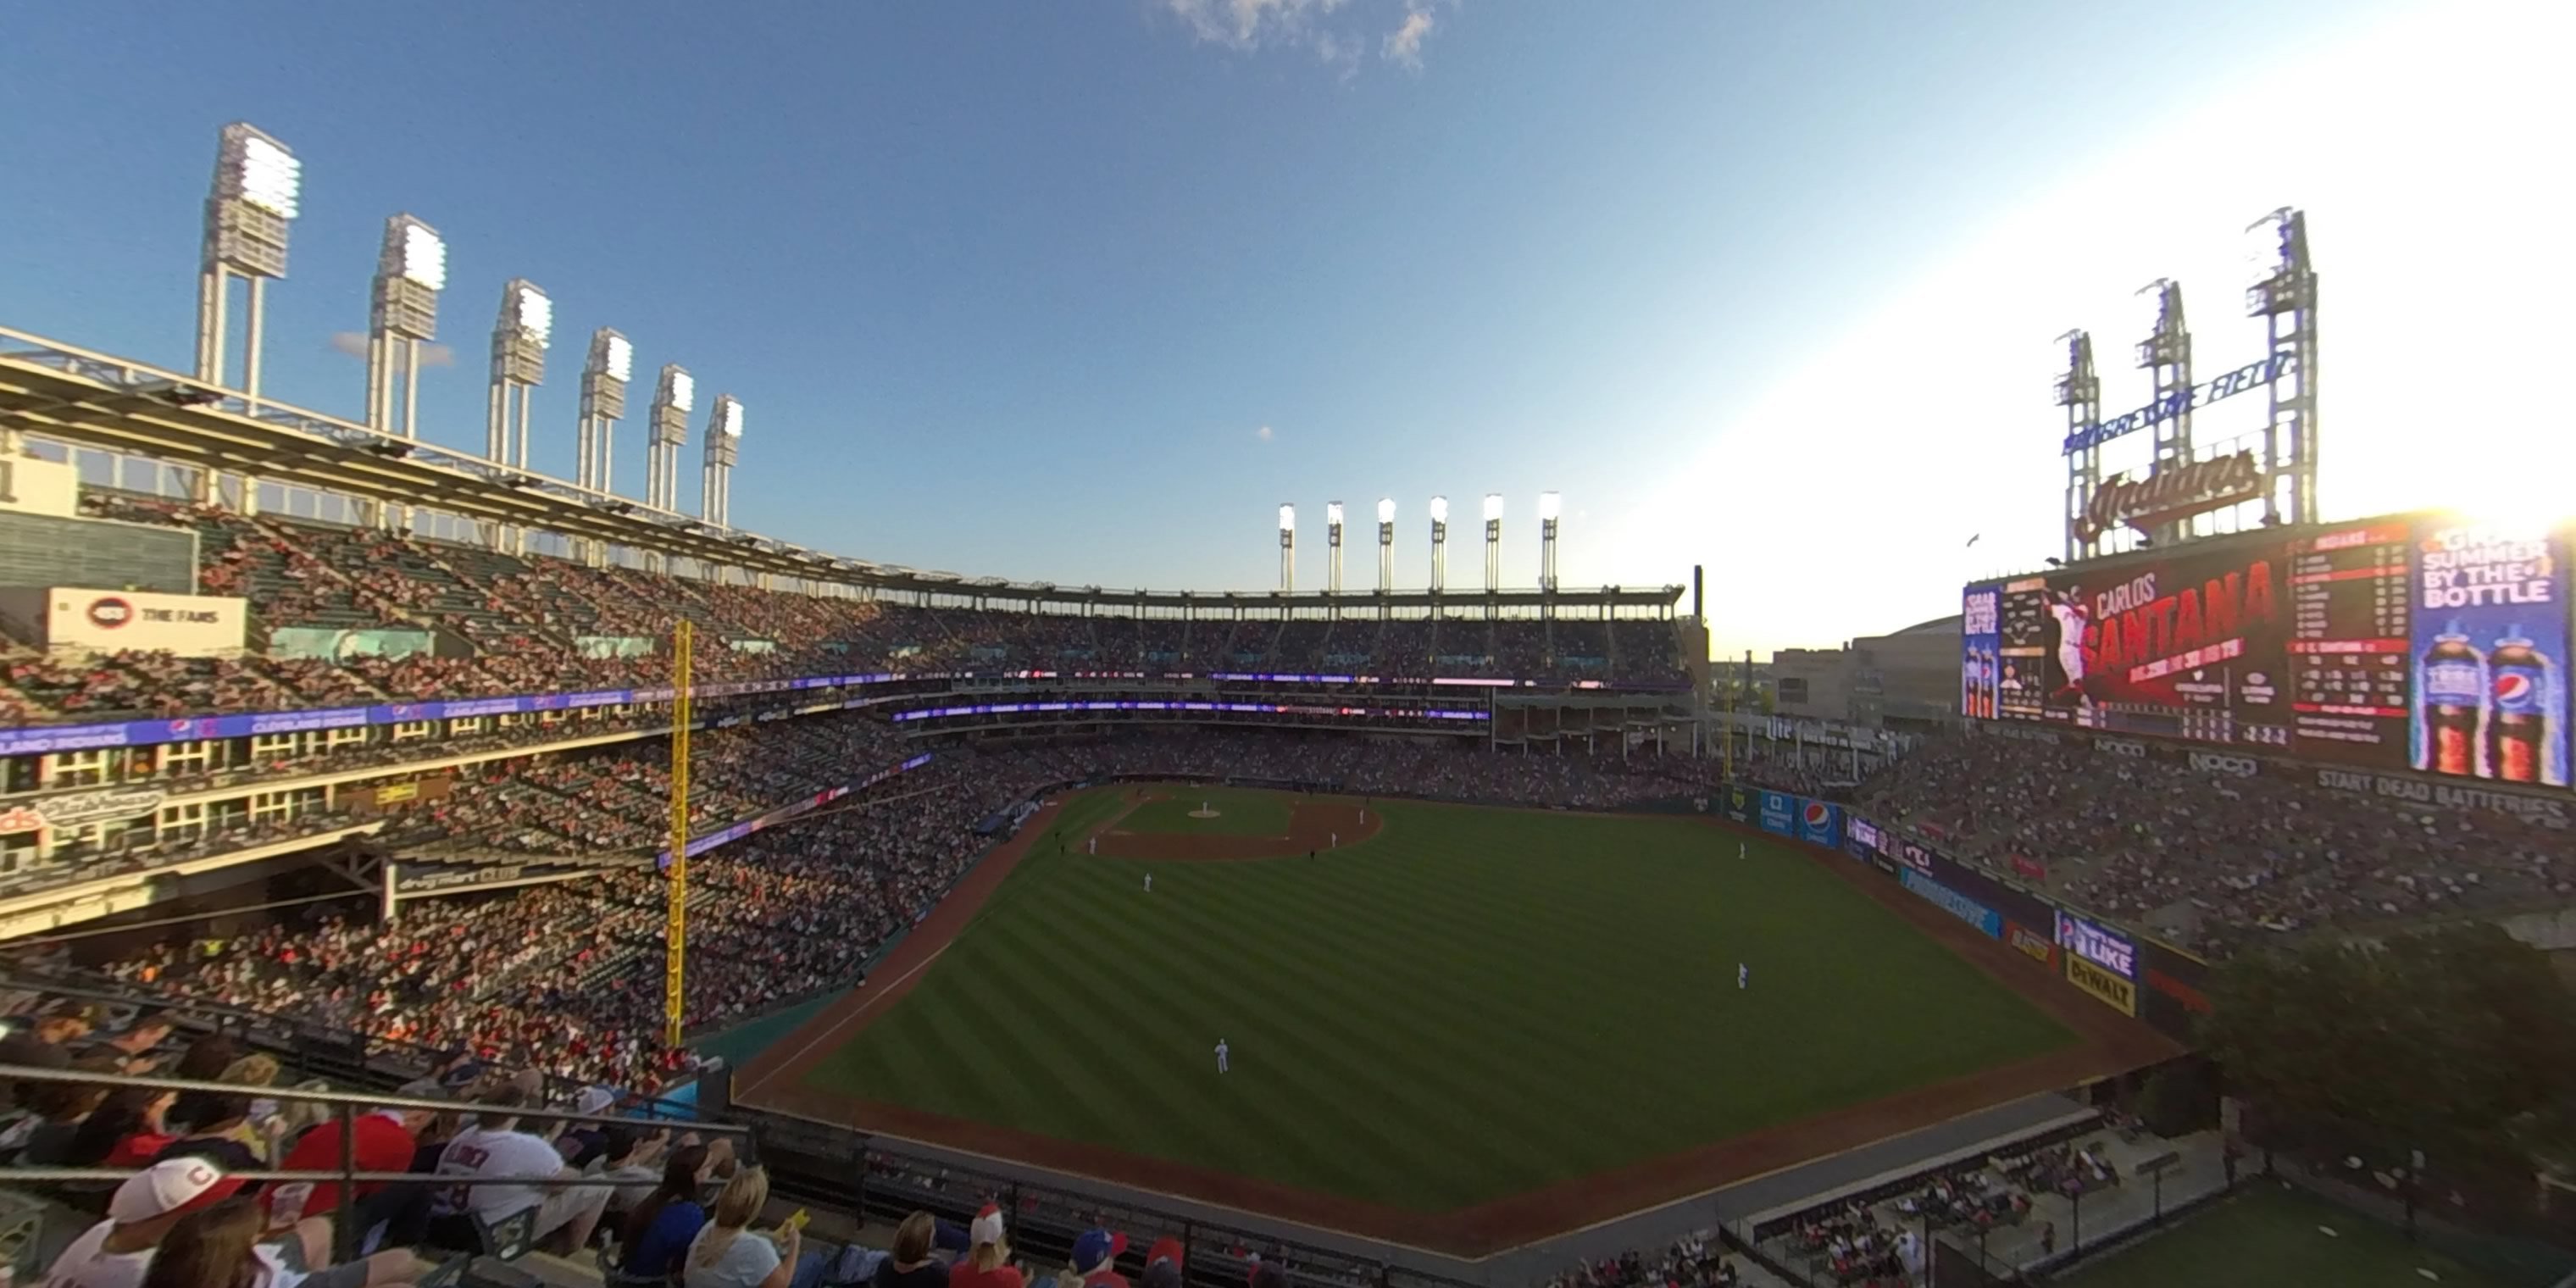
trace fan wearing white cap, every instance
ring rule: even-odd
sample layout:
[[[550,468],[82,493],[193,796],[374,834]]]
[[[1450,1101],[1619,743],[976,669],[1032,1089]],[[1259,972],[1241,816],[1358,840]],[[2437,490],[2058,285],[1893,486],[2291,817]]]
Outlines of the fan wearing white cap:
[[[1003,1216],[997,1205],[987,1202],[969,1225],[970,1251],[952,1266],[949,1281],[950,1288],[1025,1288],[1021,1270],[1008,1264],[1010,1250],[1006,1239]]]
[[[241,1188],[242,1181],[228,1177],[203,1158],[183,1157],[157,1163],[122,1182],[108,1204],[108,1219],[93,1226],[62,1252],[45,1275],[44,1288],[139,1288],[161,1239],[184,1217],[228,1198]]]

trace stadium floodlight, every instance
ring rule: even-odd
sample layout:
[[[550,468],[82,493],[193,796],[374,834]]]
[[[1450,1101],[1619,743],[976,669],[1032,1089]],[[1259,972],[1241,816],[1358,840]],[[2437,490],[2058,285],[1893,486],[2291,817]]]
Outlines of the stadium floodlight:
[[[227,126],[222,136],[216,196],[240,200],[283,219],[295,219],[299,212],[301,162],[282,144],[243,122]]]
[[[1484,534],[1484,588],[1489,595],[1499,589],[1500,530],[1504,509],[1503,496],[1498,493],[1488,493],[1483,498]]]
[[[399,276],[433,291],[443,291],[447,278],[447,257],[443,239],[428,225],[407,215],[398,217],[403,224],[399,250]]]
[[[1540,493],[1537,504],[1541,533],[1540,588],[1544,593],[1557,590],[1557,546],[1559,519],[1561,512],[1561,495],[1553,490]]]
[[[1392,579],[1395,503],[1391,498],[1382,497],[1377,503],[1379,558],[1377,589],[1382,594],[1392,589]]]
[[[718,527],[729,527],[730,472],[738,462],[739,441],[744,429],[744,413],[741,401],[729,394],[719,394],[711,409],[704,445],[701,516]]]
[[[506,314],[520,330],[525,331],[540,349],[550,347],[552,317],[551,300],[537,287],[523,280],[514,280],[511,286]]]
[[[633,351],[630,341],[609,327],[595,330],[582,376],[580,418],[577,439],[576,481],[580,486],[604,493],[611,491],[611,466],[614,423],[623,417],[627,382],[631,376]]]
[[[204,212],[197,323],[196,377],[207,385],[223,386],[226,355],[226,313],[232,277],[244,278],[246,339],[242,389],[249,404],[256,405],[260,386],[265,281],[286,276],[289,225],[299,212],[301,163],[284,144],[247,123],[234,122],[220,130],[217,161]]]
[[[401,436],[417,439],[417,407],[421,345],[436,338],[438,296],[447,281],[445,246],[435,229],[406,212],[388,217],[373,285],[369,353],[370,424],[392,432],[395,358],[399,355],[403,386]]]
[[[2291,210],[2285,207],[2269,213],[2247,226],[2241,244],[2246,284],[2250,287],[2259,287],[2273,280],[2291,261]]]
[[[694,381],[689,372],[674,364],[665,364],[660,370],[646,430],[647,466],[646,503],[667,511],[676,511],[677,454],[687,435],[687,419],[694,401]]]
[[[1343,555],[1342,551],[1345,516],[1345,509],[1342,502],[1335,500],[1327,502],[1326,515],[1328,550],[1328,591],[1337,595],[1342,590]]]
[[[490,385],[487,412],[487,458],[525,471],[528,467],[532,422],[530,416],[531,390],[543,381],[553,319],[551,301],[542,290],[522,277],[506,282],[492,339]],[[510,538],[524,548],[524,530]]]
[[[1284,592],[1294,590],[1294,545],[1295,517],[1293,504],[1281,503],[1278,508],[1280,563],[1280,590]]]
[[[1445,587],[1445,542],[1449,508],[1446,496],[1434,496],[1429,505],[1432,524],[1432,562],[1429,588],[1435,595]]]

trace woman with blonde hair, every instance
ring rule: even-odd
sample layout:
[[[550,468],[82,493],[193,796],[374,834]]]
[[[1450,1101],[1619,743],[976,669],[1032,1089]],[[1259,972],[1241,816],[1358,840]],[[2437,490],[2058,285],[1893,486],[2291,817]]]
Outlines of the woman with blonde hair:
[[[809,1257],[802,1255],[800,1223],[790,1222],[769,1233],[749,1230],[769,1198],[769,1180],[764,1167],[748,1167],[738,1171],[720,1192],[708,1222],[691,1244],[681,1272],[682,1288],[811,1288],[820,1281],[824,1261],[819,1253]]]
[[[1005,1237],[1003,1217],[997,1205],[987,1202],[970,1224],[970,1252],[957,1260],[950,1269],[949,1288],[1025,1288],[1022,1272],[1008,1263],[1009,1247]]]

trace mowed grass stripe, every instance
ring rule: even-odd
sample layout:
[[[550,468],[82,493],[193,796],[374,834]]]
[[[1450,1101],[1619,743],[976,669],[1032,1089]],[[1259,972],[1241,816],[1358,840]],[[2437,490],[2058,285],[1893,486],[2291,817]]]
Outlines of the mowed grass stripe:
[[[1206,1033],[1196,1045],[1211,1049],[1217,1036],[1226,1036],[1235,1048],[1239,1068],[1230,1080],[1256,1067],[1283,1080],[1298,1096],[1299,1104],[1251,1108],[1279,1134],[1303,1140],[1312,1114],[1335,1112],[1338,1089],[1366,1077],[1372,1065],[1353,1058],[1366,1039],[1366,1030],[1309,1004],[1296,992],[1258,988],[1261,976],[1241,971],[1220,952],[1198,947],[1209,942],[1201,936],[1156,935],[1157,953],[1137,952],[1106,968],[1132,995],[1158,995],[1191,1034]],[[1403,1088],[1402,1097],[1415,1112],[1381,1115],[1371,1124],[1372,1146],[1380,1155],[1425,1153],[1454,1147],[1454,1143],[1424,1130],[1433,1103],[1416,1089]],[[1066,911],[1078,933],[1107,940],[1113,932],[1092,916],[1116,919],[1109,911],[1069,902]],[[1212,1050],[1200,1068],[1215,1079]]]
[[[1452,1208],[1707,1142],[2055,1047],[2073,1037],[1803,854],[1757,841],[1739,858],[1737,837],[1691,821],[1396,805],[1374,806],[1384,827],[1375,838],[1316,856],[1232,864],[1155,863],[1031,855],[974,927],[904,999],[813,1074],[815,1084],[1404,1207]],[[1013,1087],[957,1078],[946,1060],[1012,1060]],[[976,1038],[913,1010],[967,1010],[1010,1036]],[[1123,808],[1116,791],[1081,798],[1059,816],[1067,827]],[[1237,1069],[1219,1080],[1209,1048],[1220,1035],[1235,1043]],[[1051,1076],[1068,1059],[1098,1074],[1067,1086]],[[897,1060],[869,1048],[914,1038],[922,1046]],[[1754,966],[1754,988],[1735,990],[1737,960]],[[951,1004],[951,987],[992,995]]]

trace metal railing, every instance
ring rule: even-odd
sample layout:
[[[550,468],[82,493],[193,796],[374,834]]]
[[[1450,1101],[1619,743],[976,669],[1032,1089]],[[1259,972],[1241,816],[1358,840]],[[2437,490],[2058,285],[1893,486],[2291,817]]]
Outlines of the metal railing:
[[[337,1183],[333,1228],[335,1258],[342,1262],[355,1259],[363,1231],[357,1226],[357,1185],[432,1185],[445,1188],[500,1184],[538,1188],[607,1187],[616,1183],[601,1176],[458,1176],[439,1173],[368,1171],[357,1167],[356,1122],[361,1114],[390,1109],[439,1113],[476,1112],[556,1123],[668,1127],[668,1122],[617,1115],[585,1114],[546,1106],[478,1107],[468,1102],[275,1086],[261,1087],[229,1083],[0,1065],[0,1081],[210,1094],[323,1104],[331,1107],[331,1117],[309,1130],[335,1130],[338,1136],[340,1167],[320,1170],[251,1170],[228,1172],[227,1176],[263,1183]],[[120,1183],[144,1169],[89,1167],[15,1167],[0,1169],[0,1182],[51,1184]],[[691,1122],[689,1130],[751,1142],[751,1128],[733,1123]]]

